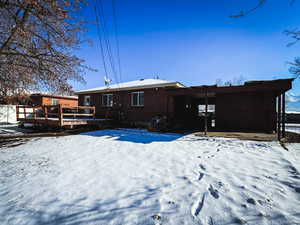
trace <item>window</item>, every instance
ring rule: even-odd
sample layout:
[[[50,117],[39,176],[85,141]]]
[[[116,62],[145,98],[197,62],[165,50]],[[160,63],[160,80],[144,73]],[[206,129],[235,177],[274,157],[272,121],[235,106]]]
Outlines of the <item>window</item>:
[[[211,127],[215,127],[216,125],[215,107],[215,106],[216,105],[207,105],[207,114],[209,124],[207,124]],[[201,117],[205,117],[205,108],[206,106],[204,105],[198,105],[198,115]]]
[[[89,106],[90,104],[90,96],[84,96],[84,106]]]
[[[58,105],[59,104],[59,100],[57,99],[51,99],[51,105]]]
[[[144,106],[144,92],[133,92],[132,95],[132,106]]]
[[[198,115],[200,116],[204,116],[205,112],[205,105],[198,105]],[[215,105],[208,104],[207,107],[207,112],[210,113],[215,113]]]
[[[108,107],[112,107],[113,105],[113,94],[103,94],[102,97],[102,105]]]

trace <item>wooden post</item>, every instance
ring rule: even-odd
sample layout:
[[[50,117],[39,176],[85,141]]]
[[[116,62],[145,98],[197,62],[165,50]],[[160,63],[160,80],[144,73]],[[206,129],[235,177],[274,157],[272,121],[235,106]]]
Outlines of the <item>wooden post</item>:
[[[44,110],[44,115],[46,123],[47,125],[48,119],[48,110],[47,106],[43,106]]]
[[[208,123],[207,125],[207,118],[208,104],[208,100],[207,91],[206,89],[205,96],[205,135],[207,135],[207,129],[208,131],[207,127]]]
[[[285,135],[285,91],[282,95],[282,120],[281,118],[282,126],[282,136],[284,139]]]
[[[19,105],[17,105],[16,108],[16,120],[19,121]]]
[[[33,108],[34,120],[36,120],[36,108],[34,106]]]
[[[277,130],[278,140],[280,140],[281,136],[281,95],[278,96],[277,113],[277,127],[278,125]]]
[[[95,121],[95,105],[93,108],[93,118]]]
[[[63,125],[63,108],[61,104],[58,105],[58,110],[59,124],[62,128]]]
[[[79,108],[77,106],[76,111],[77,116],[79,112]],[[75,119],[75,115],[74,114],[73,119]]]

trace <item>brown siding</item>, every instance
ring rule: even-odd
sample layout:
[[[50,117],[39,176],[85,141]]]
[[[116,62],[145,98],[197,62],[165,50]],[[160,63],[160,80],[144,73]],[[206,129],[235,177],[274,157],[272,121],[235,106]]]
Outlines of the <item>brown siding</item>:
[[[61,104],[67,106],[78,106],[78,100],[76,99],[61,98],[49,97],[42,97],[42,105],[51,105],[52,103],[52,99],[57,99],[60,105]]]
[[[113,100],[114,104],[113,107],[108,107],[102,106],[102,93],[86,94],[87,95],[91,96],[91,106],[96,106],[96,115],[99,117],[111,117],[115,113],[119,111],[124,113],[125,118],[129,121],[149,121],[153,116],[160,115],[165,115],[168,113],[167,106],[167,95],[166,91],[162,88],[154,88],[152,89],[148,89],[127,91],[111,92],[107,92],[104,94],[113,94]],[[144,106],[131,106],[131,92],[142,91],[144,92]],[[84,94],[79,94],[79,105],[83,105],[84,98]]]
[[[249,130],[272,131],[275,129],[276,121],[276,109],[275,96],[271,92],[267,93],[263,92],[253,92],[251,93],[218,94],[216,97],[216,127],[219,129],[232,129]]]

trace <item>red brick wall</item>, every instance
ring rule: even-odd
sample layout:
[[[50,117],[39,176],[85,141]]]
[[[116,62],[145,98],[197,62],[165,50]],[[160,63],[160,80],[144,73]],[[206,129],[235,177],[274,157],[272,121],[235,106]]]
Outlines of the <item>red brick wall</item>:
[[[222,130],[236,130],[259,131],[271,131],[275,130],[276,122],[276,108],[275,95],[271,92],[249,92],[217,94],[215,100],[216,101],[210,104],[215,104],[216,120],[216,128]],[[144,107],[137,107],[131,106],[131,93],[136,91],[106,92],[113,95],[114,107],[106,107],[102,106],[102,93],[90,94],[85,94],[91,96],[91,106],[96,106],[96,115],[99,117],[111,117],[119,110],[123,112],[127,121],[149,121],[153,116],[160,115],[167,115],[171,119],[175,116],[173,104],[174,104],[174,99],[172,96],[168,97],[168,92],[161,88],[157,89],[144,89]],[[82,93],[79,97],[79,105],[83,105],[83,100],[84,96]],[[185,117],[193,120],[193,112]]]
[[[123,112],[125,117],[128,121],[148,121],[154,116],[159,115],[157,114],[163,115],[167,115],[168,112],[167,105],[168,100],[166,91],[162,88],[155,88],[151,89],[147,89],[130,91],[107,92],[103,94],[113,94],[113,100],[114,104],[113,107],[106,107],[102,105],[102,93],[89,94],[85,94],[91,96],[91,106],[96,106],[96,117],[111,117],[113,113],[115,113],[119,110]],[[144,106],[131,106],[131,92],[142,91],[144,92]],[[84,98],[84,94],[80,94],[79,97],[79,105],[84,105]]]

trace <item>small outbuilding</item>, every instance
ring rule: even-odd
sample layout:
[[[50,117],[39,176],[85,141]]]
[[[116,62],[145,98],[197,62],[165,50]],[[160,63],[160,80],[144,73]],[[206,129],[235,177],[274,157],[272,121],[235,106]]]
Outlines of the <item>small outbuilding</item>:
[[[78,106],[78,97],[76,96],[67,96],[55,95],[39,93],[35,93],[37,94],[32,94],[29,96],[31,104],[39,106],[46,105],[59,105],[70,106],[74,107]]]
[[[68,96],[56,95],[41,93],[35,93],[31,94],[26,94],[15,96],[9,96],[5,98],[4,97],[2,104],[15,105],[27,105],[34,106],[53,105],[59,105],[59,104],[67,106],[78,106],[78,97],[76,96]]]

